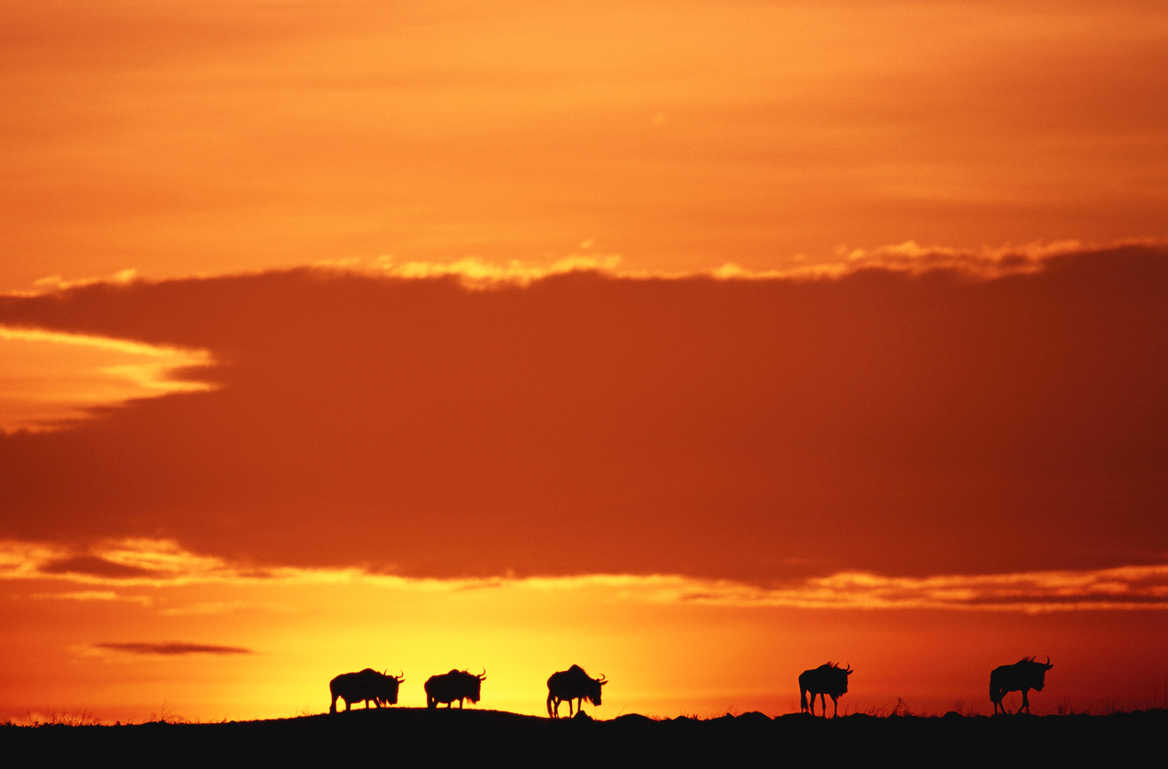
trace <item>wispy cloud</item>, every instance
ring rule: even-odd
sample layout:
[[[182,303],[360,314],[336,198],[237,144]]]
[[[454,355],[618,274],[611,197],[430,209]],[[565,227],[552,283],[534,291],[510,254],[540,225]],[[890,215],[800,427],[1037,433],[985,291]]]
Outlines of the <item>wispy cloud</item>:
[[[102,650],[121,652],[140,655],[155,655],[172,656],[194,654],[232,655],[255,653],[250,649],[239,647],[171,641],[170,642],[152,643],[128,642],[114,643],[110,642],[93,644],[94,648]]]
[[[138,278],[138,271],[132,267],[116,271],[112,275],[74,279],[67,279],[55,274],[43,277],[33,281],[37,289],[54,291],[100,283],[119,284],[129,284]]]
[[[90,416],[95,410],[123,404],[132,399],[176,393],[210,391],[213,385],[185,375],[196,369],[205,369],[214,363],[209,351],[151,344],[108,336],[63,332],[30,327],[0,325],[0,353],[5,359],[5,369],[0,374],[0,431],[17,429],[43,431],[64,427]]]
[[[126,595],[110,590],[88,590],[84,591],[72,591],[37,593],[29,597],[40,600],[59,600],[85,602],[120,602],[138,604],[144,606],[150,606],[153,601],[149,596],[139,595]]]
[[[191,553],[172,540],[157,540],[141,538],[102,541],[86,554],[74,554],[63,548],[45,547],[18,541],[0,541],[0,579],[27,579],[53,577],[75,583],[108,585],[171,586],[227,580],[266,581],[266,574],[244,566],[231,566],[224,559]]]
[[[781,280],[843,277],[863,270],[878,269],[917,275],[944,270],[984,279],[1037,272],[1052,258],[1083,251],[1137,245],[1153,246],[1161,243],[1154,238],[1120,240],[1104,244],[1087,244],[1077,240],[1040,241],[968,248],[923,244],[913,240],[871,247],[837,246],[831,254],[815,257],[799,254],[787,260],[785,266],[777,268],[750,268],[730,261],[709,270],[654,270],[627,267],[620,253],[593,253],[582,249],[554,261],[529,262],[518,260],[499,262],[475,258],[446,261],[402,260],[388,254],[372,259],[352,258],[317,261],[313,266],[318,269],[408,279],[456,278],[467,288],[485,288],[498,285],[527,285],[552,277],[579,272],[598,272],[614,278],[634,279],[683,280],[708,277],[721,280]]]
[[[54,559],[40,565],[40,571],[47,574],[71,574],[108,579],[149,578],[156,574],[151,570],[90,555],[81,555]]]
[[[1076,610],[1168,610],[1168,564],[1078,571],[1049,571],[975,575],[940,575],[916,578],[889,576],[867,572],[845,572],[807,579],[784,587],[766,588],[722,582],[715,582],[671,589],[667,593],[678,600],[741,606],[775,606],[822,609],[923,609],[1020,611],[1030,613]]]

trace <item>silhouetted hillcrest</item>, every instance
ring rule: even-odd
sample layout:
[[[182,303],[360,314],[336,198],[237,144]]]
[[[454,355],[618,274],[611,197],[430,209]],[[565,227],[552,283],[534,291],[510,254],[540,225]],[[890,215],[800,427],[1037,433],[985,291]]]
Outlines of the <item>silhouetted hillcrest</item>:
[[[431,710],[420,708],[355,709],[344,717],[321,715],[279,720],[209,724],[149,724],[130,726],[82,726],[0,727],[0,742],[10,751],[25,748],[64,756],[73,751],[116,751],[120,757],[171,755],[221,757],[240,750],[262,751],[265,759],[335,757],[341,750],[348,760],[383,757],[386,751],[405,758],[410,750],[442,751],[443,763],[497,756],[508,761],[546,765],[547,756],[572,746],[590,756],[635,756],[683,760],[697,756],[735,762],[757,752],[772,759],[780,745],[784,762],[823,757],[827,745],[834,760],[867,760],[886,757],[900,763],[936,766],[940,756],[951,756],[959,748],[961,758],[992,761],[1008,754],[1014,759],[1080,762],[1111,755],[1119,744],[1126,755],[1160,748],[1163,733],[1168,732],[1168,710],[1158,710],[1100,716],[1024,716],[1016,718],[947,715],[943,717],[849,715],[828,719],[796,713],[772,718],[753,712],[704,720],[687,717],[659,720],[627,713],[606,722],[589,717],[558,720],[491,710]]]

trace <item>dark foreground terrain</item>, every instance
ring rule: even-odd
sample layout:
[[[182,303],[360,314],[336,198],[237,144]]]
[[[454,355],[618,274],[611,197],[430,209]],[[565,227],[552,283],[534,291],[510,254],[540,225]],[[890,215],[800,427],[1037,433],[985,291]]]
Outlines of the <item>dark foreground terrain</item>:
[[[756,712],[701,721],[687,718],[656,720],[629,714],[605,721],[585,718],[555,720],[477,709],[432,711],[396,708],[274,720],[207,724],[157,723],[123,726],[0,726],[0,750],[7,754],[19,749],[47,759],[78,753],[86,757],[117,756],[123,764],[198,759],[218,761],[263,760],[265,767],[273,760],[379,763],[411,759],[441,765],[497,759],[513,764],[567,762],[598,766],[669,759],[772,764],[820,760],[835,764],[892,760],[899,764],[926,765],[1036,761],[1104,762],[1108,765],[1143,754],[1163,760],[1163,746],[1168,736],[1168,709],[1108,715],[965,717],[956,714],[940,717],[854,715],[833,720],[794,715],[771,718]]]

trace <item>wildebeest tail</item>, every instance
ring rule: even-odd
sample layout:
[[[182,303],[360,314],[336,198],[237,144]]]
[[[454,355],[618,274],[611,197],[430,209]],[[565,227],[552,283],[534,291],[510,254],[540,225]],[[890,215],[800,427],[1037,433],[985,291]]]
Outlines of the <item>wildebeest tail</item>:
[[[807,690],[800,685],[800,690],[801,712],[806,712],[808,709],[807,699],[806,698],[807,694]]]
[[[546,702],[546,707],[549,718],[553,717],[553,695],[550,690]]]

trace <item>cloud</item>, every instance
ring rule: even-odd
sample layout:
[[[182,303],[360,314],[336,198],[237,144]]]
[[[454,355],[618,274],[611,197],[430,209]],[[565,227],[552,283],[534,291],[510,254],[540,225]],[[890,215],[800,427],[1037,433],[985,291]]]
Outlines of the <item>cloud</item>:
[[[170,393],[210,390],[212,385],[198,380],[205,376],[212,362],[206,351],[180,349],[106,337],[0,325],[0,355],[5,358],[5,369],[0,375],[0,430],[43,430],[66,427],[71,423],[133,399]]]
[[[189,571],[173,572],[164,578],[136,578],[41,571],[23,578],[52,578],[65,583],[128,585],[160,591],[154,594],[128,596],[101,590],[35,593],[34,598],[85,601],[127,601],[157,607],[162,616],[217,615],[258,606],[240,601],[204,601],[181,605],[166,605],[166,591],[194,585],[255,586],[271,591],[298,591],[309,585],[347,590],[361,586],[396,593],[450,594],[469,591],[570,592],[602,592],[611,601],[663,604],[691,603],[744,608],[791,608],[813,610],[921,610],[1022,612],[1031,614],[1081,610],[1168,610],[1168,563],[1085,570],[1035,571],[982,574],[935,574],[913,577],[864,571],[841,571],[820,576],[791,578],[769,586],[742,580],[691,577],[684,574],[586,574],[544,577],[416,578],[357,568],[281,568],[258,575],[253,570],[223,561],[212,561],[183,553],[174,542],[153,543],[167,557],[192,565]],[[111,550],[122,546],[118,543],[109,543]],[[145,542],[133,545],[141,551]],[[270,603],[264,609],[277,610]]]
[[[602,271],[570,272],[468,290],[457,275],[409,278],[320,269],[82,287],[37,297],[0,297],[0,322],[206,351],[216,363],[203,377],[218,389],[141,400],[63,432],[0,437],[0,480],[7,492],[0,537],[61,549],[55,557],[96,556],[166,581],[225,568],[277,575],[282,568],[369,571],[445,579],[612,574],[676,574],[774,587],[789,580],[849,573],[925,576],[1099,569],[1162,562],[1168,536],[1160,522],[1168,437],[1166,344],[1168,249],[1152,243],[1103,249],[1050,247],[1032,253],[1040,268],[974,278],[961,269],[897,270],[867,266],[835,277],[620,277]],[[922,259],[919,246],[890,249],[897,259]]]
[[[239,647],[201,644],[172,641],[159,643],[140,643],[134,642],[112,643],[98,643],[93,645],[95,649],[121,652],[140,655],[157,655],[172,656],[194,654],[234,655],[255,653],[250,649]]]
[[[837,272],[844,272],[862,269],[880,269],[920,274],[938,270],[952,270],[983,278],[990,278],[1038,272],[1048,260],[1060,256],[1084,252],[1084,245],[1076,240],[1042,242],[975,249],[962,249],[939,246],[923,246],[912,240],[870,249],[840,247],[836,249],[837,260],[828,263],[828,268]]]
[[[406,260],[401,262],[386,254],[372,261],[358,258],[320,261],[315,266],[322,269],[368,275],[410,279],[452,277],[468,288],[488,288],[502,285],[523,286],[549,278],[577,272],[598,272],[612,277],[648,280],[682,280],[707,277],[723,280],[759,280],[764,281],[844,277],[865,270],[882,270],[916,275],[944,270],[975,278],[985,279],[1038,272],[1049,259],[1083,252],[1091,248],[1076,240],[1007,244],[997,247],[961,248],[923,245],[911,240],[867,249],[838,246],[832,257],[810,261],[801,256],[783,268],[753,269],[730,262],[705,272],[666,271],[624,268],[620,253],[599,254],[583,250],[553,262],[536,264],[515,260],[500,264],[474,258],[443,262]],[[1157,246],[1158,241],[1146,239],[1125,242],[1119,245]]]
[[[155,576],[155,572],[150,570],[115,562],[94,556],[73,556],[51,560],[39,566],[40,571],[47,574],[73,574],[103,578],[121,579],[134,578],[146,578]]]
[[[120,540],[103,540],[92,545],[88,553],[78,555],[65,546],[48,546],[16,541],[0,541],[0,578],[23,579],[59,578],[78,583],[109,585],[175,586],[193,583],[243,579],[261,581],[275,578],[282,573],[259,570],[246,565],[232,565],[217,557],[199,555],[188,551],[172,540],[157,540],[142,538],[128,538]],[[96,598],[99,593],[83,593]]]
[[[81,591],[42,593],[32,594],[32,598],[40,600],[60,600],[84,602],[116,602],[133,603],[145,606],[151,606],[152,600],[149,596],[139,595],[123,595],[111,590],[87,590]]]
[[[37,279],[34,284],[39,290],[57,291],[76,287],[100,283],[129,284],[138,278],[138,271],[133,268],[124,268],[107,277],[96,277],[68,280],[59,275],[51,275]]]
[[[680,600],[723,605],[750,606],[772,606],[827,609],[925,609],[1017,611],[1036,613],[1076,610],[1168,610],[1168,565],[1159,565],[1080,571],[1029,572],[973,575],[939,575],[914,578],[859,572],[845,572],[809,579],[778,588],[717,583],[677,593]]]

